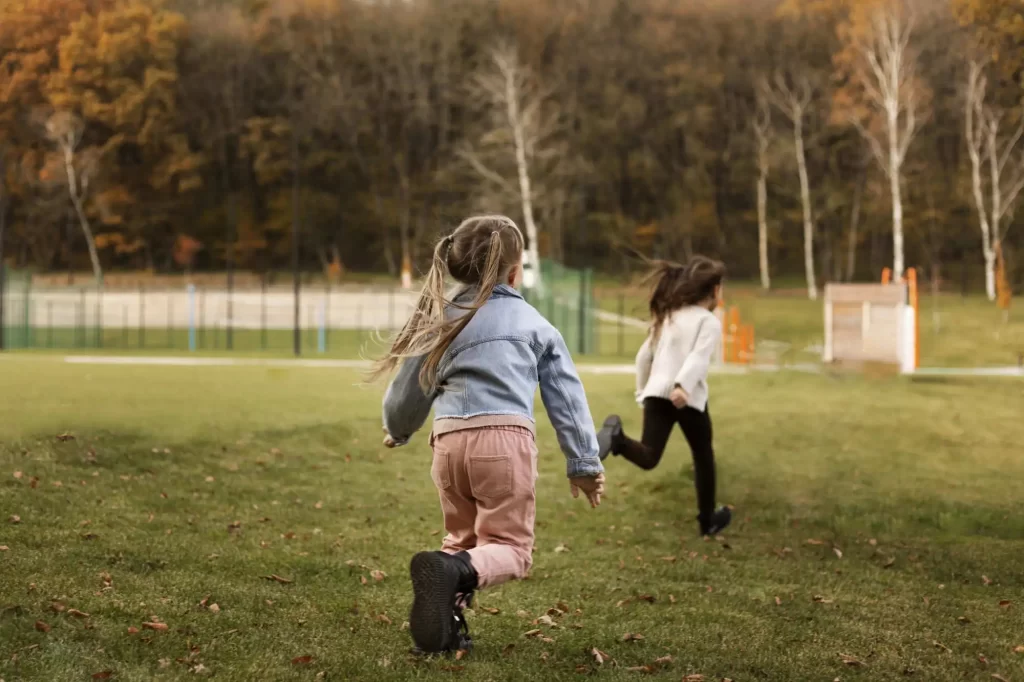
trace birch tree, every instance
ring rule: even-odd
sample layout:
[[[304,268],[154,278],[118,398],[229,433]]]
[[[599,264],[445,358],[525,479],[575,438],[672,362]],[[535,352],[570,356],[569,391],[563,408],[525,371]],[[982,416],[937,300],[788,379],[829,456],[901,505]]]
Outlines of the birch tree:
[[[851,120],[866,140],[874,157],[889,181],[892,213],[893,259],[893,278],[899,280],[905,271],[903,204],[901,184],[904,164],[908,150],[918,128],[918,111],[920,104],[920,94],[916,79],[916,59],[910,46],[914,25],[907,11],[887,5],[872,11],[868,28],[856,37],[856,47],[860,57],[857,74],[867,102],[882,118],[882,131],[878,132],[855,115]]]
[[[762,80],[761,93],[778,109],[787,117],[792,125],[795,154],[800,184],[800,190],[803,218],[804,248],[804,263],[809,299],[816,300],[818,296],[818,290],[816,282],[814,248],[815,227],[811,202],[810,187],[806,159],[804,124],[806,114],[813,100],[813,89],[807,77],[798,78],[793,86],[782,73],[777,73],[772,84]]]
[[[511,43],[494,48],[489,55],[489,66],[477,74],[473,81],[472,91],[489,103],[492,115],[493,128],[482,136],[479,145],[466,144],[458,152],[480,178],[506,193],[516,196],[520,204],[528,245],[524,258],[534,272],[534,287],[542,287],[539,269],[538,238],[534,204],[536,194],[532,182],[531,170],[536,162],[550,157],[556,149],[549,144],[556,129],[556,121],[544,112],[544,93],[529,67],[520,62],[517,48]],[[515,180],[510,182],[504,175],[493,168],[483,152],[485,147],[502,147],[504,156],[513,156],[515,169]]]
[[[980,228],[985,271],[986,295],[991,302],[997,299],[997,263],[1001,241],[1004,235],[1003,220],[1010,215],[1024,185],[1024,154],[1020,144],[1024,130],[1024,112],[1018,115],[1020,120],[1013,132],[1007,133],[1004,129],[1006,113],[987,103],[987,79],[984,72],[984,65],[973,59],[969,65],[968,79],[965,101],[965,138],[971,165],[972,191]],[[985,197],[986,181],[989,196],[987,204]],[[986,165],[988,171],[986,180],[984,173]]]
[[[767,292],[771,287],[769,264],[767,208],[767,185],[770,169],[771,120],[770,107],[763,93],[758,93],[757,110],[752,125],[756,143],[758,175],[756,184],[757,198],[759,265],[761,285]]]
[[[54,144],[57,155],[57,160],[62,170],[67,189],[86,242],[95,278],[98,284],[102,282],[102,270],[98,255],[94,234],[86,210],[86,201],[98,162],[94,149],[83,153],[78,150],[84,130],[83,122],[72,114],[65,112],[54,113],[45,123],[46,137]]]

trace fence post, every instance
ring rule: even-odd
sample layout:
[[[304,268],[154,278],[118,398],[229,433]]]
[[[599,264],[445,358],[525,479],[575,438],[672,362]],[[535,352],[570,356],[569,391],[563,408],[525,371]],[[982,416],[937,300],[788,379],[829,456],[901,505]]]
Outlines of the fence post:
[[[76,331],[76,340],[75,347],[83,349],[86,345],[85,340],[86,336],[85,325],[85,290],[84,287],[79,290],[79,303],[77,311],[77,319],[78,325]]]
[[[139,316],[138,339],[138,347],[142,350],[145,346],[145,292],[144,285],[140,285],[139,292]]]
[[[326,299],[321,299],[319,313],[318,344],[318,352],[321,354],[325,353],[326,349],[326,336],[325,332],[326,322]]]
[[[103,334],[103,291],[102,286],[98,286],[96,293],[96,313],[95,317],[96,331],[96,335],[95,344],[98,349],[104,347]]]
[[[48,348],[53,348],[53,301],[47,301],[47,344]]]
[[[188,342],[189,352],[196,352],[196,329],[195,325],[196,311],[196,289],[194,284],[187,285],[188,305]]]
[[[166,339],[168,348],[173,348],[174,345],[172,333],[173,313],[173,298],[170,292],[167,296],[167,328]]]
[[[206,292],[204,287],[199,293],[199,346],[205,349],[206,347]]]
[[[261,347],[263,351],[267,351],[267,322],[266,307],[267,285],[267,278],[265,273],[262,278],[261,297]]]
[[[326,286],[325,295],[324,332],[325,337],[324,342],[325,350],[330,346],[330,298],[331,290],[330,281],[328,281]]]

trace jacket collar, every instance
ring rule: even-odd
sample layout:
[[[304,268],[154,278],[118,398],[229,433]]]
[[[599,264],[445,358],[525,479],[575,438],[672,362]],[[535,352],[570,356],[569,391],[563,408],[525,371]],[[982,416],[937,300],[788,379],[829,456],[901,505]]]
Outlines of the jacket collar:
[[[497,298],[513,298],[524,299],[521,293],[507,284],[499,284],[493,290],[489,300]],[[472,300],[475,296],[479,286],[474,285],[461,288],[452,299],[456,302],[461,303],[465,303]]]

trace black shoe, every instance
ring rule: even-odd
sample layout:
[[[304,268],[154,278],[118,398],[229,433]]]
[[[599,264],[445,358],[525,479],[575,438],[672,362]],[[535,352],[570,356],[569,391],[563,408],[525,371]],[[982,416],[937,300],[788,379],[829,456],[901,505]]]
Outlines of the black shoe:
[[[622,421],[620,417],[616,415],[612,415],[607,418],[597,435],[599,447],[599,456],[602,461],[610,454],[614,454],[621,442],[623,437]]]
[[[702,536],[712,536],[716,535],[726,528],[730,524],[732,517],[732,513],[729,508],[724,506],[717,509],[709,515],[699,515],[698,519],[700,526],[700,531]]]
[[[478,578],[467,552],[451,555],[438,551],[416,553],[411,562],[410,570],[414,594],[414,599],[409,619],[411,635],[419,652],[430,654],[471,649],[472,643],[462,609],[469,606],[478,583]]]

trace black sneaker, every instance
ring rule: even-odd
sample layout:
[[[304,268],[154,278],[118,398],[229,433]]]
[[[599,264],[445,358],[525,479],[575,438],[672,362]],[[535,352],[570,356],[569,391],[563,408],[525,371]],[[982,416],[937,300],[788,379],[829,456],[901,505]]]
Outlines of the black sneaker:
[[[472,649],[472,642],[462,609],[470,605],[473,593],[477,586],[477,575],[466,552],[451,555],[438,551],[417,553],[411,561],[410,572],[413,585],[414,599],[410,615],[410,632],[418,651],[425,654],[432,654]]]
[[[700,526],[700,531],[702,536],[712,536],[716,535],[726,528],[731,523],[732,513],[729,508],[724,506],[719,508],[707,516],[699,514],[698,519]]]
[[[607,418],[597,435],[599,447],[599,456],[602,461],[610,454],[615,454],[614,452],[621,441],[623,434],[621,418],[615,414]]]

